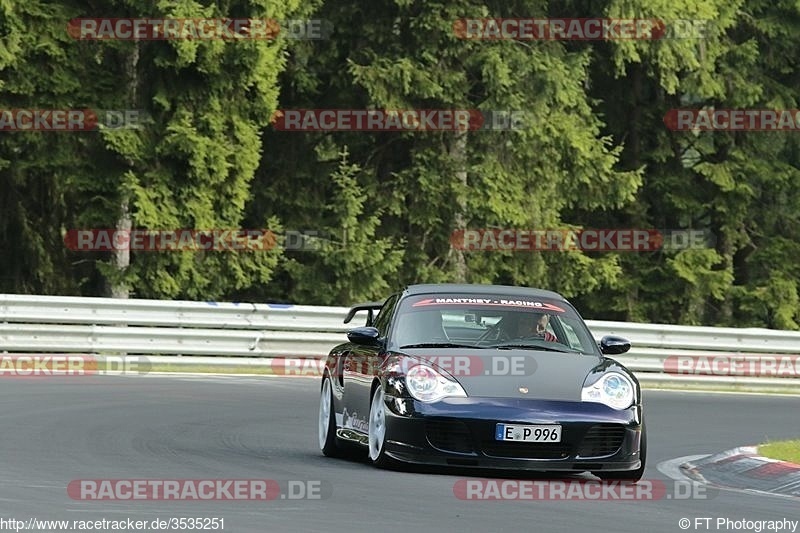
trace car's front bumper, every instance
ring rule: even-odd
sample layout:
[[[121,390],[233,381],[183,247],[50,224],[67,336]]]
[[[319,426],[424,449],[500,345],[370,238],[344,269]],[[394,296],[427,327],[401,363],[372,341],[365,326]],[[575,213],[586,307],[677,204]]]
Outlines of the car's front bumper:
[[[453,398],[428,404],[411,399],[387,397],[387,432],[385,445],[386,453],[395,460],[412,463],[447,466],[542,471],[630,471],[640,467],[640,442],[642,427],[642,410],[639,404],[620,411],[598,403],[515,399],[475,398]],[[532,443],[495,441],[496,423],[537,424],[561,424],[562,438],[560,443]]]

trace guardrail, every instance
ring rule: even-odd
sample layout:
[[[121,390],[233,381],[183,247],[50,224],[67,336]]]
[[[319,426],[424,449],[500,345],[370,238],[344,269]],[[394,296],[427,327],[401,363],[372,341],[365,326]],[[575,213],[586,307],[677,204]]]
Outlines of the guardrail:
[[[364,321],[367,313],[360,313],[350,325],[342,323],[348,308],[297,305],[113,299],[19,295],[0,295],[0,350],[9,353],[78,353],[83,354],[169,356],[156,359],[177,364],[198,364],[199,360],[223,362],[218,357],[255,358],[324,356],[334,346],[346,340],[344,334],[350,327]],[[800,390],[800,356],[794,357],[794,371],[783,372],[784,377],[775,377],[768,363],[778,357],[800,354],[800,333],[758,328],[739,329],[595,321],[586,321],[596,339],[612,334],[629,338],[633,344],[631,352],[615,358],[636,372],[641,381],[671,383],[713,383]],[[767,371],[757,375],[678,375],[665,373],[665,363],[672,357],[697,357],[736,356]],[[257,361],[240,361],[248,366],[259,365]]]

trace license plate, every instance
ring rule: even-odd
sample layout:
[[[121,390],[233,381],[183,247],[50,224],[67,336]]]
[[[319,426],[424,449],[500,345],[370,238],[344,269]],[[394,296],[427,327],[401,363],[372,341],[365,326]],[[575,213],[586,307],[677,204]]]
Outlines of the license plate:
[[[512,425],[499,423],[496,425],[495,440],[500,441],[529,442],[555,443],[561,441],[561,426],[553,424],[545,425]]]

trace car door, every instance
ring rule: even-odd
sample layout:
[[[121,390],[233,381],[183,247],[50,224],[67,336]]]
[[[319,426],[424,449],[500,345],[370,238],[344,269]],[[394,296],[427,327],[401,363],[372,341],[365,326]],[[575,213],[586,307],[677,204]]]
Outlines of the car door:
[[[369,413],[371,385],[383,358],[384,346],[367,346],[352,344],[351,348],[345,357],[342,372],[344,392],[344,408],[342,422],[342,428],[368,433],[367,421]],[[374,322],[374,326],[378,329],[381,338],[385,341],[399,295],[394,295],[386,300]]]

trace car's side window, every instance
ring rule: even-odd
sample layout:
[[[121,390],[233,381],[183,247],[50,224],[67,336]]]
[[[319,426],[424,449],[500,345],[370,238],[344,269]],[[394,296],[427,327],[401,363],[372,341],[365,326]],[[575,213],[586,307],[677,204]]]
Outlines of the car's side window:
[[[391,295],[386,301],[382,307],[375,320],[373,325],[379,330],[381,337],[385,337],[387,334],[393,312],[399,299],[399,295]]]
[[[575,349],[582,350],[582,345],[578,336],[570,325],[562,321],[562,325],[565,332],[568,338],[569,344],[571,348]]]

